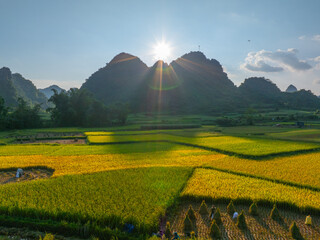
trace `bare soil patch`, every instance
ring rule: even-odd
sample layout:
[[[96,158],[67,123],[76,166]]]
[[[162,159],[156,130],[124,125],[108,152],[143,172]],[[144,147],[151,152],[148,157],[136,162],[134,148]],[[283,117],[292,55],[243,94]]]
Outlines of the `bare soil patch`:
[[[44,143],[57,144],[86,144],[86,140],[84,139],[47,139],[45,140],[35,140],[19,142],[21,144],[40,143]]]
[[[27,169],[22,169],[24,170],[24,174],[22,177],[18,178],[16,178],[16,172],[18,171],[14,170],[10,169],[11,170],[1,170],[0,173],[0,184],[5,184],[21,182],[39,179],[48,178],[52,176],[53,174],[53,170],[41,168],[29,168]]]
[[[61,144],[86,144],[86,138],[84,134],[75,132],[76,133],[40,133],[33,135],[16,136],[15,139],[16,137],[15,143],[22,144],[42,143]]]
[[[243,231],[236,226],[236,222],[232,220],[232,216],[226,213],[226,204],[215,204],[216,207],[220,208],[222,221],[222,225],[219,227],[222,234],[222,239],[289,239],[293,239],[290,234],[289,228],[293,221],[296,222],[304,239],[320,239],[320,217],[311,215],[313,224],[314,225],[310,226],[304,224],[306,215],[301,214],[289,211],[279,210],[284,220],[281,224],[273,220],[269,217],[272,208],[263,207],[259,207],[259,216],[255,217],[249,215],[249,207],[242,205],[235,205],[236,209],[239,213],[243,210],[245,214],[246,221],[248,229]],[[173,232],[177,232],[182,237],[184,236],[183,229],[184,219],[190,205],[192,206],[195,211],[196,217],[196,233],[198,238],[205,239],[210,239],[209,232],[211,220],[210,220],[209,216],[201,216],[199,213],[200,203],[183,203],[178,209],[178,214],[170,219],[171,228]],[[209,211],[213,205],[208,204]]]

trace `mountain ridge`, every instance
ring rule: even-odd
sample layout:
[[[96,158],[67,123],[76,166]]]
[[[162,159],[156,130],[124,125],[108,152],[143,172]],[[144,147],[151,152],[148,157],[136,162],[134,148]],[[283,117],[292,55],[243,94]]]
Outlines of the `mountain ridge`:
[[[258,108],[264,107],[271,108],[285,108],[316,109],[320,108],[320,99],[310,91],[302,90],[291,92],[282,92],[271,80],[261,77],[254,77],[248,78],[238,87],[231,81],[220,63],[215,59],[208,59],[201,51],[193,51],[185,54],[169,63],[159,60],[149,67],[138,57],[128,53],[122,52],[118,54],[106,65],[95,72],[82,84],[81,88],[91,92],[95,98],[107,105],[119,102],[128,102],[132,112],[149,112],[158,111],[176,113],[212,114],[218,112],[230,112],[253,107]],[[20,74],[16,73],[12,74],[9,68],[3,67],[0,71],[0,94],[9,106],[16,106],[18,97],[22,97],[32,104],[42,104],[43,109],[48,106],[47,99],[54,93],[50,90],[54,88],[59,92],[64,90],[56,85],[43,89],[37,89],[31,81],[26,79]]]
[[[54,84],[50,86],[42,89],[37,89],[41,92],[49,99],[50,99],[50,97],[54,94],[52,90],[53,89],[57,91],[57,93],[60,93],[62,91],[66,91],[65,89],[61,88],[57,85]]]

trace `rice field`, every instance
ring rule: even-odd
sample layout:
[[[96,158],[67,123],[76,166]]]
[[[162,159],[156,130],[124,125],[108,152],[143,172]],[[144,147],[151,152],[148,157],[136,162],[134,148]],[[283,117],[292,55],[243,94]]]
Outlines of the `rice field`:
[[[206,198],[210,198],[216,201],[221,200],[227,200],[226,201],[232,200],[254,202],[287,203],[285,204],[296,206],[302,209],[318,209],[320,205],[320,192],[288,186],[270,181],[262,180],[249,177],[241,176],[208,169],[196,169],[193,175],[189,181],[185,189],[182,191],[181,196],[185,198],[190,198],[194,197],[199,199]]]
[[[186,144],[198,147],[203,147],[218,151],[221,151],[230,154],[234,154],[244,156],[261,157],[275,154],[316,149],[320,149],[318,144],[310,143],[290,142],[286,141],[256,138],[249,138],[229,136],[222,136],[198,138],[174,136],[161,133],[163,134],[137,135],[128,135],[124,136],[118,135],[88,136],[89,143],[94,144],[126,143],[137,142],[149,142],[166,141],[175,143]]]
[[[275,129],[271,127],[243,127],[218,129],[214,126],[197,129],[177,130],[153,130],[143,131],[136,127],[124,129],[68,129],[72,132],[76,130],[86,135],[88,144],[10,144],[0,145],[0,171],[4,172],[18,168],[49,168],[54,173],[47,179],[33,180],[0,185],[0,221],[3,225],[2,215],[27,219],[37,219],[41,221],[65,221],[71,224],[80,221],[80,225],[89,221],[93,224],[109,227],[114,231],[124,232],[125,223],[133,223],[137,231],[135,237],[156,232],[161,226],[161,216],[174,216],[176,205],[185,200],[197,203],[203,199],[224,204],[230,200],[247,205],[254,201],[269,205],[276,202],[283,211],[293,211],[303,218],[308,211],[320,215],[320,145],[316,142],[292,138],[292,136],[310,136],[315,130]],[[38,134],[41,130],[18,131],[20,135],[33,132]],[[61,128],[55,132],[63,133]],[[0,142],[5,134],[1,133]],[[10,138],[15,137],[11,131]],[[237,232],[231,224],[232,231]],[[251,229],[256,229],[254,223]]]
[[[0,188],[0,200],[1,202],[0,213],[18,216],[36,216],[42,218],[49,218],[57,220],[80,221],[86,222],[89,220],[98,222],[100,225],[119,226],[129,222],[134,223],[137,228],[148,231],[154,230],[158,223],[158,218],[165,213],[167,207],[171,205],[191,173],[191,168],[138,168],[116,171],[111,171],[93,174],[83,175],[65,176],[47,180],[40,180],[27,183],[2,185]]]
[[[288,140],[305,141],[316,142],[320,142],[320,130],[318,129],[308,129],[304,130],[295,130],[287,132],[275,133],[271,133],[267,135],[275,138]]]

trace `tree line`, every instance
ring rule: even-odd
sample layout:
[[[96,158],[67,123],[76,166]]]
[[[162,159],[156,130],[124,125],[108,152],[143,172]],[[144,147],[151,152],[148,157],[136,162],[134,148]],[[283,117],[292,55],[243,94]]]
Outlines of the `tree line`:
[[[47,121],[41,118],[41,105],[39,104],[31,106],[22,98],[18,98],[18,106],[13,109],[6,107],[4,99],[0,96],[0,129],[23,129],[30,128],[53,127],[100,127],[114,125],[121,125],[125,124],[129,112],[128,105],[123,103],[117,103],[107,106],[94,98],[89,92],[85,90],[73,88],[68,91],[63,91],[59,93],[53,89],[54,95],[48,100],[52,107],[50,107],[46,110],[50,115],[51,119]]]

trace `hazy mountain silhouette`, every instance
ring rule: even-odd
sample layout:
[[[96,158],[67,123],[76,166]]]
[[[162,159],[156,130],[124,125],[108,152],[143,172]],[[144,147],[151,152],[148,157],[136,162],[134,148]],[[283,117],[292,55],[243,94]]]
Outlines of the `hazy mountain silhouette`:
[[[7,105],[11,106],[16,104],[17,97],[17,93],[15,88],[14,88],[12,80],[12,74],[9,68],[5,67],[4,67],[0,69],[0,97],[1,95],[4,99]]]
[[[42,104],[42,107],[45,108],[47,107],[47,100],[46,96],[37,89],[31,81],[24,78],[19,73],[12,74],[9,68],[4,67],[0,69],[0,95],[4,98],[7,105],[10,106],[17,106],[17,98],[21,97],[28,102],[32,104]]]
[[[122,53],[118,55],[105,67],[99,70],[90,77],[81,87],[87,89],[106,104],[118,101],[126,101],[131,105],[131,109],[136,112],[149,111],[200,112],[209,112],[217,110],[226,109],[236,104],[237,92],[236,87],[223,71],[219,61],[207,59],[203,53],[199,52],[191,52],[174,61],[169,65],[161,61],[156,62],[153,66],[149,68],[138,58],[129,54]]]
[[[63,89],[56,85],[52,85],[48,87],[43,89],[39,89],[39,91],[45,95],[48,99],[54,94],[52,90],[53,89],[57,91],[57,93],[60,93],[61,91],[65,91],[67,90]]]
[[[245,110],[249,107],[260,108],[279,107],[301,109],[320,109],[320,99],[311,92],[304,90],[289,92],[283,92],[270,80],[259,77],[248,78],[237,88],[224,72],[220,63],[214,59],[209,59],[200,51],[186,54],[168,64],[162,61],[158,61],[150,68],[137,57],[126,53],[121,53],[116,56],[104,67],[92,74],[81,87],[92,93],[94,97],[108,105],[118,102],[127,102],[133,112],[153,112],[162,111],[174,113],[197,113],[204,114],[228,112]],[[38,91],[31,81],[24,78],[19,74],[12,74],[9,68],[3,67],[0,71],[0,94],[5,100],[7,105],[16,106],[18,97],[22,97],[27,101],[33,104],[41,103],[43,108],[49,107],[45,94],[49,98],[52,94],[52,87],[58,91],[64,90],[55,85]],[[287,90],[291,91],[296,90],[294,86],[290,85]]]
[[[297,92],[298,91],[296,87],[295,86],[291,84],[291,86],[290,84],[286,90],[286,92],[290,93]]]
[[[283,100],[282,99],[282,93],[280,89],[272,82],[268,79],[266,79],[262,77],[254,77],[246,79],[245,80],[239,87],[239,90],[241,95],[246,103],[246,104],[253,105],[251,104],[258,105],[281,105]]]
[[[311,91],[307,91],[303,89],[298,91],[292,92],[283,92],[273,83],[269,80],[262,77],[255,77],[246,79],[240,86],[239,89],[240,93],[244,100],[246,105],[260,108],[263,107],[277,107],[295,109],[316,109],[320,107],[320,102],[318,97],[314,95]]]
[[[107,65],[91,75],[82,86],[81,89],[86,89],[93,93],[96,98],[107,104],[119,101],[130,101],[140,85],[144,77],[148,70],[147,65],[141,61],[138,57],[125,53],[121,53],[114,57]]]

